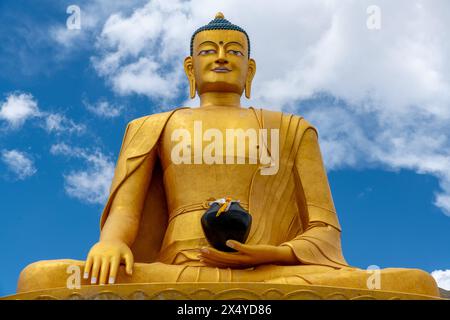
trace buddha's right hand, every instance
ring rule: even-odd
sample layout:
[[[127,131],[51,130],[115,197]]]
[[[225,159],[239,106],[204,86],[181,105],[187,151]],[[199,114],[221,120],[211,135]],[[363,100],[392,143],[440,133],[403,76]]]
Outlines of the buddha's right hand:
[[[84,278],[89,280],[89,275],[91,275],[91,284],[96,284],[99,278],[99,284],[106,284],[106,279],[108,279],[108,284],[114,284],[117,277],[117,273],[121,262],[125,262],[126,272],[128,275],[132,275],[133,261],[134,259],[131,251],[127,244],[121,241],[108,241],[104,240],[95,244],[91,249],[86,260],[84,272]]]

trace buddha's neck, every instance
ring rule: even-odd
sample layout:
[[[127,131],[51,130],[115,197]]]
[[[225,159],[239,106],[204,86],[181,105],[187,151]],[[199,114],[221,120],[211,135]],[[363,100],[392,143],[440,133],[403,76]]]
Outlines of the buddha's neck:
[[[224,107],[237,108],[241,108],[240,101],[240,95],[235,93],[225,92],[207,92],[200,95],[200,107],[208,108],[209,107]]]

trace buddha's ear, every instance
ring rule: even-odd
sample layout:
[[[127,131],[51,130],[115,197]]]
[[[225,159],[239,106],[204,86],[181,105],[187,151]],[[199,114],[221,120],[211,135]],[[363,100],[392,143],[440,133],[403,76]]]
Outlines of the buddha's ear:
[[[256,73],[256,63],[254,59],[249,59],[248,65],[248,69],[246,81],[245,86],[245,95],[247,99],[250,99],[251,95],[251,87],[253,79]]]
[[[196,94],[196,85],[194,71],[193,64],[193,60],[192,56],[189,56],[185,58],[184,63],[184,69],[187,76],[189,82],[189,86],[190,90],[189,89],[191,99],[194,99]]]

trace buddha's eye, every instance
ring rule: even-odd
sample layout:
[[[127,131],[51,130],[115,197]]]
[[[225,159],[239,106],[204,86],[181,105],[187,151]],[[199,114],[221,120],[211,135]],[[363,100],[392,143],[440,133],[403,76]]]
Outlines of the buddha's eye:
[[[202,50],[197,54],[200,55],[205,55],[212,54],[216,53],[216,50],[212,49],[207,49],[209,50]]]
[[[235,50],[228,50],[228,53],[238,56],[243,56],[243,53],[241,51]]]

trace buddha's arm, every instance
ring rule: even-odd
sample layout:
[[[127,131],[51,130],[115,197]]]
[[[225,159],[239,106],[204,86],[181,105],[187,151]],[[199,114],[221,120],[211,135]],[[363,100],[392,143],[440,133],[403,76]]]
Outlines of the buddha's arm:
[[[138,233],[141,215],[150,182],[153,169],[157,154],[157,149],[153,147],[153,150],[143,158],[130,159],[133,161],[142,161],[134,172],[127,177],[118,188],[114,195],[111,205],[105,214],[106,220],[103,224],[100,237],[100,241],[93,246],[89,252],[86,262],[84,278],[91,276],[91,283],[96,284],[98,279],[100,284],[105,284],[108,278],[108,283],[114,283],[116,278],[120,263],[124,260],[126,268],[126,272],[131,276],[134,260],[130,247],[134,241]],[[127,161],[125,149],[129,146],[130,140],[132,136],[132,131],[137,127],[130,124],[127,128],[122,145],[116,170],[116,176],[120,165]]]
[[[138,232],[141,215],[155,162],[156,156],[156,148],[154,148],[137,170],[126,179],[117,192],[112,203],[108,217],[101,231],[100,241],[105,241],[118,240],[123,242],[130,246],[132,245]]]
[[[319,146],[317,133],[312,127],[305,130],[297,156],[296,155],[295,165],[298,176],[299,211],[302,212],[306,211],[308,215],[301,220],[304,225],[303,232],[290,241],[281,244],[281,247],[290,247],[294,255],[301,263],[327,265],[335,267],[339,267],[347,265],[342,255],[340,235],[340,228],[332,198],[330,189]]]

